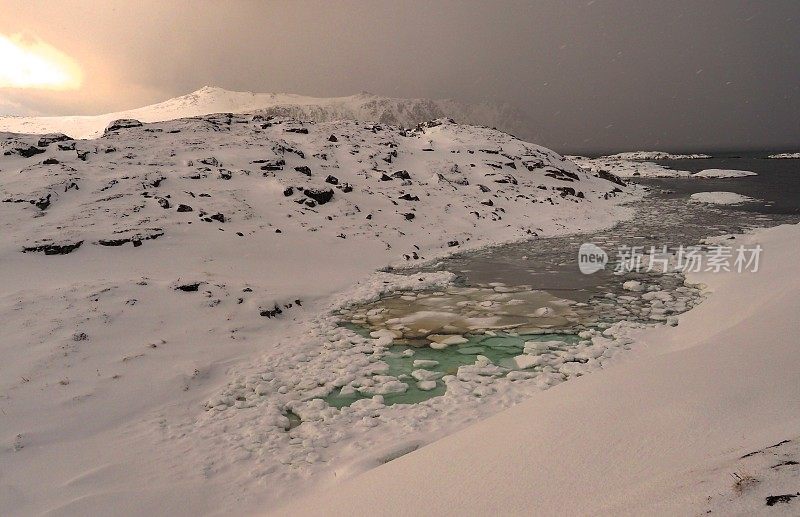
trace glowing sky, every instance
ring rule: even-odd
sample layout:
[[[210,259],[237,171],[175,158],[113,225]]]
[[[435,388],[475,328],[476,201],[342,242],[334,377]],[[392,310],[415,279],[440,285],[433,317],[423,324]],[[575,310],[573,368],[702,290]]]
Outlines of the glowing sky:
[[[82,77],[80,69],[73,60],[55,48],[40,40],[26,40],[19,35],[9,36],[0,34],[0,88],[25,88],[59,90],[76,89],[80,87]]]
[[[78,90],[0,89],[0,113],[55,115],[103,113],[148,105],[210,85],[239,91],[288,92],[321,97],[351,95],[360,91],[395,97],[453,98],[461,101],[506,103],[525,112],[535,123],[535,129],[521,136],[562,151],[655,149],[683,151],[749,148],[795,149],[800,141],[800,1],[794,0],[577,0],[369,0],[238,0],[0,0],[0,35],[25,34],[25,53],[38,49],[48,65],[24,60],[22,65],[2,65],[0,80],[75,86],[76,70],[64,56],[70,56],[83,74]]]

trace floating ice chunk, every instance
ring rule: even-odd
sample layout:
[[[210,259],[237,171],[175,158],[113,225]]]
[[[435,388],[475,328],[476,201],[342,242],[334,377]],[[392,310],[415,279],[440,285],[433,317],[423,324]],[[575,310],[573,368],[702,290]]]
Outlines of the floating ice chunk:
[[[445,346],[463,344],[468,342],[468,340],[462,336],[458,335],[449,335],[433,334],[426,337],[431,341]]]
[[[428,368],[435,367],[439,365],[439,361],[433,360],[418,359],[413,361],[413,368]]]
[[[393,339],[402,337],[402,333],[398,331],[386,329],[380,329],[375,331],[370,332],[370,336],[373,338],[378,338],[389,337]]]
[[[478,355],[475,362],[475,366],[480,367],[485,367],[491,364],[491,360],[487,357],[482,355]]]
[[[623,283],[622,288],[629,291],[640,292],[644,290],[644,286],[641,282],[634,280],[630,280]]]
[[[373,386],[364,386],[358,389],[359,392],[363,394],[378,395],[382,395],[398,393],[404,393],[408,388],[409,385],[396,379]]]
[[[400,355],[404,357],[410,357],[414,355],[415,353],[416,352],[412,349],[405,349]]]
[[[445,374],[442,372],[436,372],[422,369],[419,369],[412,371],[411,376],[418,381],[424,381],[435,380],[440,378]]]
[[[429,391],[435,389],[437,384],[436,381],[432,380],[429,380],[425,381],[418,381],[417,386],[420,390],[425,391]]]
[[[527,354],[533,354],[542,353],[552,349],[558,349],[567,346],[567,342],[556,340],[549,341],[526,341],[524,344],[524,352]]]
[[[533,314],[537,317],[548,317],[556,315],[555,314],[555,310],[550,307],[541,307],[537,309],[536,309]]]
[[[505,367],[516,370],[523,370],[543,363],[543,356],[523,354],[510,358],[504,359],[500,364]]]

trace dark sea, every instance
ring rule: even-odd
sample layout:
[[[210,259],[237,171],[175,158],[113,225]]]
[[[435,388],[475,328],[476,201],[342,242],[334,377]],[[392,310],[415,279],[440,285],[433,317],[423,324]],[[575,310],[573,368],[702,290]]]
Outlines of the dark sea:
[[[692,193],[711,191],[722,191],[733,192],[755,198],[758,202],[742,204],[729,207],[730,210],[775,214],[800,214],[800,159],[767,159],[768,153],[748,153],[746,154],[724,154],[707,159],[691,160],[663,160],[655,163],[674,169],[698,172],[704,169],[734,169],[754,172],[759,175],[740,178],[714,179],[677,179],[673,178],[655,179],[643,179],[637,178],[634,182],[672,192],[656,194],[660,196],[680,198],[688,198]]]

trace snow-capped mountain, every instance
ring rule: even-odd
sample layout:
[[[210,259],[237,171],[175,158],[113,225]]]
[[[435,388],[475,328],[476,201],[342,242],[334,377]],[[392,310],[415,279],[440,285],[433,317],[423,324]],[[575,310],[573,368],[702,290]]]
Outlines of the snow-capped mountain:
[[[58,132],[80,139],[98,137],[112,120],[128,118],[148,122],[157,122],[216,113],[262,112],[265,116],[283,116],[306,121],[325,122],[337,120],[350,120],[413,127],[422,122],[439,118],[451,118],[462,124],[490,126],[512,133],[530,134],[530,128],[522,115],[509,107],[486,104],[473,105],[451,100],[409,99],[383,97],[364,92],[348,97],[319,98],[283,93],[259,93],[231,91],[215,87],[206,86],[194,92],[141,108],[93,116],[33,117],[0,117],[0,131],[39,134]]]

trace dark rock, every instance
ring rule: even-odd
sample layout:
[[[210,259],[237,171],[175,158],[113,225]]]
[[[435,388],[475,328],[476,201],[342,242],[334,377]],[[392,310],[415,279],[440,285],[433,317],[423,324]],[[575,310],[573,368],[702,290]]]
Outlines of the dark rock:
[[[44,165],[53,165],[61,163],[56,159],[54,158],[47,158],[41,163]]]
[[[338,185],[339,181],[335,176],[329,175],[328,175],[325,180],[325,182],[334,185]]]
[[[28,158],[36,155],[45,152],[45,150],[27,144],[19,143],[10,149],[4,152],[4,155],[11,155],[16,154],[23,157]]]
[[[480,184],[478,186],[481,191],[485,193],[488,192],[492,191],[491,190],[490,188]]]
[[[64,151],[75,150],[75,145],[76,145],[75,141],[68,141],[66,142],[60,143],[57,145],[58,149]]]
[[[289,197],[293,195],[294,193],[294,188],[290,186],[284,189],[283,194],[284,196]]]
[[[560,191],[560,193],[561,197],[565,197],[569,195],[574,196],[576,195],[576,190],[570,187],[556,187],[555,190]]]
[[[305,200],[304,204],[308,207],[310,208],[314,208],[316,206],[316,202],[313,200],[312,200],[308,199],[310,200]]]
[[[87,157],[90,152],[91,151],[85,150],[76,150],[77,157],[82,161],[86,161]]]
[[[311,169],[307,166],[299,166],[294,168],[294,170],[303,174],[307,176],[311,176]]]
[[[209,216],[210,219],[221,223],[225,223],[226,220],[224,214],[220,213],[216,213],[216,214]]]
[[[174,289],[179,290],[185,292],[194,292],[198,291],[199,287],[200,286],[202,282],[196,282],[198,283],[193,283],[181,285],[178,286]]]
[[[448,247],[454,247],[459,245],[459,241],[456,240],[452,240],[447,242]]]
[[[382,181],[392,181],[393,179],[393,178],[384,173],[383,173],[380,179]]]
[[[31,201],[31,203],[41,210],[45,210],[46,209],[50,206],[51,202],[51,194],[47,194],[47,196],[34,201]]]
[[[334,193],[332,189],[306,189],[303,191],[305,195],[316,201],[318,204],[322,205],[330,201],[333,197]]]
[[[177,212],[191,212],[194,210],[191,206],[183,204],[179,204],[177,208]]]
[[[302,134],[308,134],[309,132],[307,128],[288,128],[287,127],[286,132]]]
[[[219,175],[220,179],[224,180],[228,180],[232,179],[232,174],[229,170],[221,169]]]
[[[338,138],[334,135],[332,133],[328,139],[329,142],[338,142]]]
[[[265,163],[259,168],[266,171],[275,171],[282,170],[285,164],[285,160],[281,159],[276,160],[262,160],[264,161],[259,160],[252,163]]]
[[[403,215],[405,219],[409,221],[414,219],[415,218],[415,214],[411,213],[405,213],[401,215]]]
[[[119,119],[111,122],[106,128],[104,132],[104,137],[110,133],[122,129],[141,127],[143,124],[139,121],[135,119]]]
[[[419,201],[419,197],[415,195],[413,195],[406,193],[398,198],[404,200],[409,201]]]
[[[72,138],[64,134],[60,133],[50,133],[41,136],[37,144],[38,147],[45,147],[55,142],[61,142],[65,141],[74,140]]]
[[[486,206],[490,206],[490,207],[494,205],[493,201],[490,199],[486,199],[479,202],[481,203],[481,204]]]
[[[619,177],[607,171],[601,170],[597,172],[597,177],[610,181],[621,186],[626,186],[626,182]]]
[[[60,244],[46,244],[22,248],[23,253],[32,252],[42,252],[46,255],[63,255],[68,254],[77,249],[82,245],[83,241],[82,240],[74,243]]]
[[[405,170],[404,170],[393,172],[391,176],[398,179],[406,180],[410,180],[411,178],[409,172]]]
[[[200,159],[197,161],[202,164],[214,167],[218,167],[219,166],[219,162],[214,156],[206,158]]]
[[[559,169],[551,169],[545,173],[545,177],[546,176],[563,181],[568,181],[570,182],[579,180],[579,176],[577,174],[567,171]]]
[[[778,503],[789,503],[793,499],[800,496],[800,492],[793,494],[785,494],[774,496],[766,496],[766,506],[773,506]]]
[[[340,188],[343,193],[348,193],[353,191],[353,187],[349,183],[345,183],[341,185]]]

